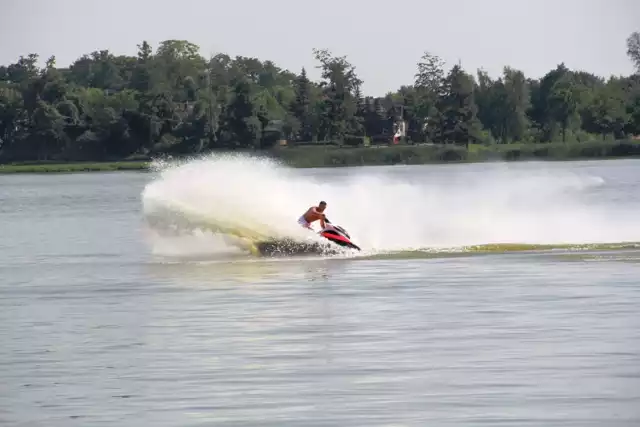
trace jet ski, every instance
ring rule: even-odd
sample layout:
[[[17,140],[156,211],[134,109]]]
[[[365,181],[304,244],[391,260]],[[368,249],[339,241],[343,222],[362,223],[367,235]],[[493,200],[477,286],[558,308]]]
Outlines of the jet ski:
[[[325,228],[318,233],[323,237],[332,242],[340,246],[358,250],[359,251],[362,249],[352,242],[350,236],[346,230],[342,227],[337,225],[331,224],[329,220],[325,217]]]
[[[352,242],[349,234],[344,228],[330,223],[326,218],[325,220],[325,228],[317,233],[331,243],[329,245],[318,242],[302,242],[288,239],[278,240],[270,240],[255,242],[252,252],[264,256],[290,256],[305,255],[324,254],[324,255],[341,254],[339,248],[331,248],[333,243],[341,248],[347,248],[361,251],[361,248]]]

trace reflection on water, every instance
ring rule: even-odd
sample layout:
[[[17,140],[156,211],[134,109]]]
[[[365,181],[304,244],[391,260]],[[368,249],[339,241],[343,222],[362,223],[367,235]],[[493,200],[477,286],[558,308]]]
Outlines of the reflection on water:
[[[144,267],[150,276],[162,280],[169,280],[181,286],[227,286],[231,283],[240,283],[258,286],[263,283],[272,283],[280,281],[311,281],[328,280],[342,271],[345,263],[354,262],[358,260],[341,259],[303,258],[269,260],[265,259],[239,259],[235,255],[226,260],[185,260],[147,263]]]
[[[515,251],[502,253],[473,251],[467,252],[411,252],[391,254],[366,255],[355,257],[324,257],[258,258],[248,255],[229,254],[225,256],[216,253],[212,260],[212,255],[172,257],[158,258],[144,265],[145,270],[153,277],[160,280],[169,280],[182,286],[194,284],[213,287],[235,283],[256,284],[295,280],[306,281],[314,281],[335,279],[351,266],[377,266],[374,262],[440,259],[444,260],[451,259],[476,257],[489,258],[488,263],[493,258],[507,258],[517,261],[522,258],[533,261],[538,260],[560,262],[618,262],[633,263],[640,262],[640,249],[624,250],[609,249],[601,251],[582,249],[577,251],[564,249],[559,250]]]

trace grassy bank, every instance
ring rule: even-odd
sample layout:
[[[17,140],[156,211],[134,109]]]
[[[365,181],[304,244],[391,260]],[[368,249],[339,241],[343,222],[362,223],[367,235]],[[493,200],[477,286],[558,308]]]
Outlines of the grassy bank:
[[[76,163],[34,163],[4,164],[0,165],[0,174],[17,173],[60,173],[83,172],[93,172],[98,171],[103,172],[110,171],[133,170],[143,170],[148,169],[150,163],[145,161],[122,161],[120,162],[96,162],[86,163],[82,162]]]
[[[510,144],[485,146],[479,145],[470,145],[468,149],[462,146],[418,145],[377,146],[369,147],[339,147],[326,145],[293,147],[279,147],[262,153],[283,161],[293,167],[305,168],[312,167],[330,167],[376,165],[453,163],[498,161],[606,159],[632,157],[640,157],[640,141],[593,141],[578,143]],[[150,161],[122,161],[117,162],[65,163],[29,163],[0,165],[0,173],[29,173],[145,170],[149,168]]]
[[[287,147],[274,150],[273,155],[296,167],[324,167],[370,165],[421,164],[531,160],[567,160],[623,158],[640,156],[640,141],[595,141],[578,143],[511,144],[499,144],[488,146],[470,145],[468,149],[463,146],[445,145],[402,145],[394,146],[346,148],[324,147]]]

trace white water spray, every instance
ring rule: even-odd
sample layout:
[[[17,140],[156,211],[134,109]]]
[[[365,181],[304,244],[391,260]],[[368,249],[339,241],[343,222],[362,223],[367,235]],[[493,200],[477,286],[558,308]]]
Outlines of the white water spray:
[[[436,166],[305,170],[288,168],[272,160],[225,155],[206,157],[163,169],[159,177],[145,188],[143,195],[144,214],[149,216],[175,210],[197,222],[243,229],[265,236],[304,238],[310,234],[296,223],[297,218],[310,206],[322,200],[328,202],[327,215],[331,221],[346,228],[355,242],[367,251],[395,251],[431,248],[446,248],[494,243],[554,244],[612,243],[626,241],[640,241],[640,227],[633,210],[604,203],[594,204],[585,200],[585,192],[596,190],[605,183],[604,179],[554,167],[525,167],[521,164]]]

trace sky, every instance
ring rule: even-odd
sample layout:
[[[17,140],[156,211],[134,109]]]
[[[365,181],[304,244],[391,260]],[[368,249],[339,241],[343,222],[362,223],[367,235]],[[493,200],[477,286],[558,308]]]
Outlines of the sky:
[[[6,65],[29,53],[38,53],[43,61],[55,54],[58,66],[67,66],[83,54],[106,48],[115,54],[136,55],[137,45],[146,39],[155,49],[160,41],[170,39],[185,39],[199,45],[203,56],[220,53],[270,59],[282,68],[298,73],[304,66],[312,79],[320,78],[312,48],[327,48],[334,56],[346,56],[364,82],[363,91],[366,95],[381,96],[413,81],[417,63],[425,50],[437,55],[446,62],[447,69],[459,62],[467,72],[475,74],[480,67],[496,78],[506,65],[521,70],[529,77],[539,78],[563,61],[568,68],[591,72],[604,77],[630,74],[634,69],[626,54],[626,38],[634,31],[640,31],[640,0],[321,0],[254,0],[234,1],[208,0],[109,0],[0,0],[0,64]]]

